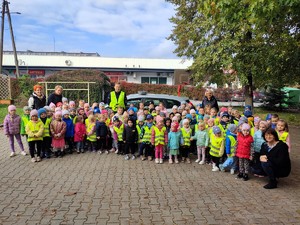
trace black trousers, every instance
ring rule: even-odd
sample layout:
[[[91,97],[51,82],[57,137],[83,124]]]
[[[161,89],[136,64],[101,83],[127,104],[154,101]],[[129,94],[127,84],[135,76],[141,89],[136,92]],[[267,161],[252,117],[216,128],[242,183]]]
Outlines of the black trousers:
[[[106,136],[102,137],[99,138],[101,139],[97,139],[97,150],[101,150],[101,151],[107,148],[106,140]]]
[[[130,153],[133,154],[135,153],[137,148],[137,144],[135,143],[125,143],[125,154],[129,154],[129,150],[130,148]]]
[[[41,157],[43,157],[50,156],[50,150],[52,139],[51,137],[44,137],[42,142],[41,151]]]
[[[188,157],[190,150],[190,146],[188,146],[184,145],[180,147],[180,151],[181,157],[186,158]]]
[[[29,150],[31,158],[34,158],[35,156],[35,150],[36,148],[37,156],[39,156],[41,155],[41,150],[43,141],[39,140],[37,141],[30,141],[28,142],[29,146]]]
[[[149,143],[141,143],[140,146],[139,150],[139,154],[140,156],[145,155],[145,157],[152,156],[150,157],[154,157],[154,146],[153,146]]]

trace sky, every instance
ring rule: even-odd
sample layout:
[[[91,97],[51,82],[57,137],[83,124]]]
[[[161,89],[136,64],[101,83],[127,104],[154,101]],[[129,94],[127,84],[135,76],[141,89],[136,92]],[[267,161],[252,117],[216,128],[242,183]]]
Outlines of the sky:
[[[170,34],[172,30],[172,25],[168,20],[176,13],[172,5],[162,0],[10,0],[9,9],[10,9],[17,51],[36,51],[97,52],[103,57],[127,57],[150,58],[178,58],[173,52],[176,47],[173,42],[166,39]],[[8,22],[6,16],[5,20],[4,41],[4,50],[12,50],[12,46],[11,41]],[[20,15],[12,12],[20,12]]]

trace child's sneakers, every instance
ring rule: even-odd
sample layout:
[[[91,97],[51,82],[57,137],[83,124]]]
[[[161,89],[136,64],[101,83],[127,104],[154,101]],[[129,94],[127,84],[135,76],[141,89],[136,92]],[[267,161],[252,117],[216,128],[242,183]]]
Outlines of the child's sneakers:
[[[98,153],[98,154],[102,154],[102,153],[101,149]]]
[[[146,158],[142,155],[141,154],[140,158],[143,162]]]
[[[114,152],[117,154],[118,154],[118,149]]]
[[[25,151],[21,151],[21,155],[26,156],[27,155]]]
[[[238,173],[237,177],[235,178],[239,179],[243,178],[243,174],[242,173]]]
[[[136,156],[135,158],[135,155],[132,155],[132,158],[130,159],[135,160]]]
[[[127,155],[125,155],[124,159],[127,160],[129,160],[129,156]]]
[[[173,164],[173,161],[170,157],[169,162],[169,164]]]
[[[16,153],[15,152],[11,152],[10,157],[12,157],[16,156]]]
[[[178,164],[180,162],[176,159],[175,158],[175,163]]]
[[[235,170],[234,169],[230,169],[230,174],[233,175],[235,174]]]
[[[109,151],[107,150],[104,152],[107,154],[109,154]]]
[[[31,162],[35,163],[36,162],[36,158],[34,157],[35,158],[31,158]]]
[[[243,177],[244,182],[245,181],[249,180],[248,174],[244,174]]]
[[[148,161],[152,161],[152,156],[148,156]]]
[[[156,158],[155,161],[156,165],[157,164],[160,162],[158,158]]]
[[[200,165],[204,165],[205,163],[205,161],[200,161],[199,163]]]
[[[159,159],[159,163],[162,164],[163,164],[163,159]]]
[[[219,168],[216,166],[215,165],[212,169],[213,172],[215,172],[219,171]]]
[[[192,163],[191,162],[189,158],[186,158],[186,162],[188,163]]]
[[[41,157],[38,156],[36,160],[38,162],[42,161],[41,160]]]
[[[198,159],[194,162],[197,163],[201,162],[200,161],[200,159]]]

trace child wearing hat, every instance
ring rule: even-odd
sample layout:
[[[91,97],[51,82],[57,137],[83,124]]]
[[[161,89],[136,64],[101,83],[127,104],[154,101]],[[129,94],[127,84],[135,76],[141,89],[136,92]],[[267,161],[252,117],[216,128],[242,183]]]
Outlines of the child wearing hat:
[[[233,174],[235,173],[236,164],[236,160],[235,153],[237,141],[237,134],[236,136],[237,130],[237,126],[234,124],[229,124],[227,129],[225,141],[225,153],[227,157],[227,158],[224,163],[219,165],[220,170],[224,172],[226,169],[230,169],[230,173]]]
[[[74,142],[73,144],[74,134],[74,125],[73,121],[70,117],[70,113],[69,110],[62,110],[62,115],[63,119],[62,120],[66,123],[67,127],[66,128],[65,139],[66,147],[65,145],[66,151],[70,154],[74,153],[73,152],[73,150]]]
[[[190,126],[190,120],[188,119],[183,119],[182,122],[182,126],[181,130],[183,142],[181,146],[180,147],[180,153],[182,157],[182,162],[185,162],[190,163],[189,152],[190,154],[191,143],[190,138],[191,140],[192,132],[193,132]]]
[[[161,120],[158,120],[156,126],[153,127],[151,134],[151,143],[154,147],[155,145],[155,163],[159,163],[162,164],[163,162],[163,153],[165,144],[168,142],[166,128],[165,128],[163,119],[159,119]]]
[[[237,137],[237,141],[236,156],[238,157],[239,161],[239,173],[236,178],[243,178],[244,181],[247,181],[249,178],[248,174],[249,172],[249,163],[252,158],[254,152],[253,151],[253,142],[254,142],[253,138],[250,134],[250,125],[246,123],[243,123],[241,127],[241,132],[238,133]]]
[[[42,121],[38,119],[38,111],[35,109],[33,109],[30,113],[30,120],[27,124],[25,129],[28,136],[28,138],[27,140],[29,144],[29,149],[32,163],[33,162],[40,162],[41,160],[41,156],[40,158],[43,140],[43,137],[44,125]],[[35,156],[35,151],[36,149],[37,157],[35,157]]]
[[[21,129],[20,133],[23,137],[24,134],[26,137],[27,140],[27,135],[25,129],[25,128],[27,124],[30,119],[30,114],[31,108],[28,106],[24,106],[23,109],[23,113],[24,113],[21,118]]]
[[[65,142],[64,138],[66,130],[66,124],[63,120],[62,122],[62,113],[61,111],[57,111],[56,113],[55,111],[54,117],[55,119],[51,122],[50,127],[50,129],[52,137],[52,145],[55,157],[62,157],[64,153]]]
[[[139,154],[142,161],[144,161],[147,157],[149,161],[151,161],[153,156],[153,145],[151,145],[151,132],[153,125],[154,127],[153,120],[153,116],[149,114],[149,115],[146,116],[146,121],[144,125],[141,129],[140,138],[141,142],[139,150]]]
[[[125,160],[130,160],[129,151],[130,150],[132,160],[136,159],[135,158],[135,152],[137,148],[138,134],[138,132],[134,122],[131,118],[128,119],[128,123],[129,124],[125,125],[122,136],[123,136],[123,140],[125,145]]]
[[[24,150],[23,144],[21,139],[20,130],[21,119],[19,115],[16,114],[16,107],[13,105],[9,105],[8,108],[8,113],[5,118],[4,121],[4,133],[9,139],[10,146],[11,152],[10,157],[12,157],[16,155],[15,151],[14,142],[14,137],[15,137],[21,149],[21,153],[22,155],[26,155],[26,153]]]
[[[41,158],[50,158],[50,150],[52,139],[51,140],[50,129],[50,124],[52,120],[51,118],[47,118],[47,113],[45,109],[44,108],[40,108],[38,111],[38,116],[39,118],[42,122],[44,124],[43,139],[41,151]]]
[[[174,156],[174,161],[177,165],[179,163],[178,158],[180,145],[180,141],[182,137],[181,131],[180,133],[178,130],[179,126],[179,123],[177,122],[172,122],[171,125],[171,130],[168,134],[168,140],[169,158],[169,163],[172,164],[173,162],[173,158]]]
[[[214,126],[212,129],[212,134],[210,137],[210,149],[209,154],[210,152],[211,159],[213,163],[212,166],[212,171],[214,172],[219,171],[219,167],[220,159],[222,156],[224,152],[224,137],[219,126]]]

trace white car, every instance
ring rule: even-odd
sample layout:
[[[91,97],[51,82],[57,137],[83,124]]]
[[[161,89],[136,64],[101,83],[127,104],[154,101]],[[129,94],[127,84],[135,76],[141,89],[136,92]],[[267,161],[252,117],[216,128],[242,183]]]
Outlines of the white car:
[[[140,92],[137,94],[131,94],[127,96],[127,107],[131,106],[130,105],[130,104],[134,104],[134,106],[138,108],[140,102],[143,102],[145,106],[150,106],[148,105],[152,102],[155,106],[159,105],[160,102],[162,102],[169,112],[172,108],[175,105],[180,106],[182,102],[186,102],[188,104],[193,105],[187,97],[181,97],[172,95],[162,94],[156,94],[144,92]]]

